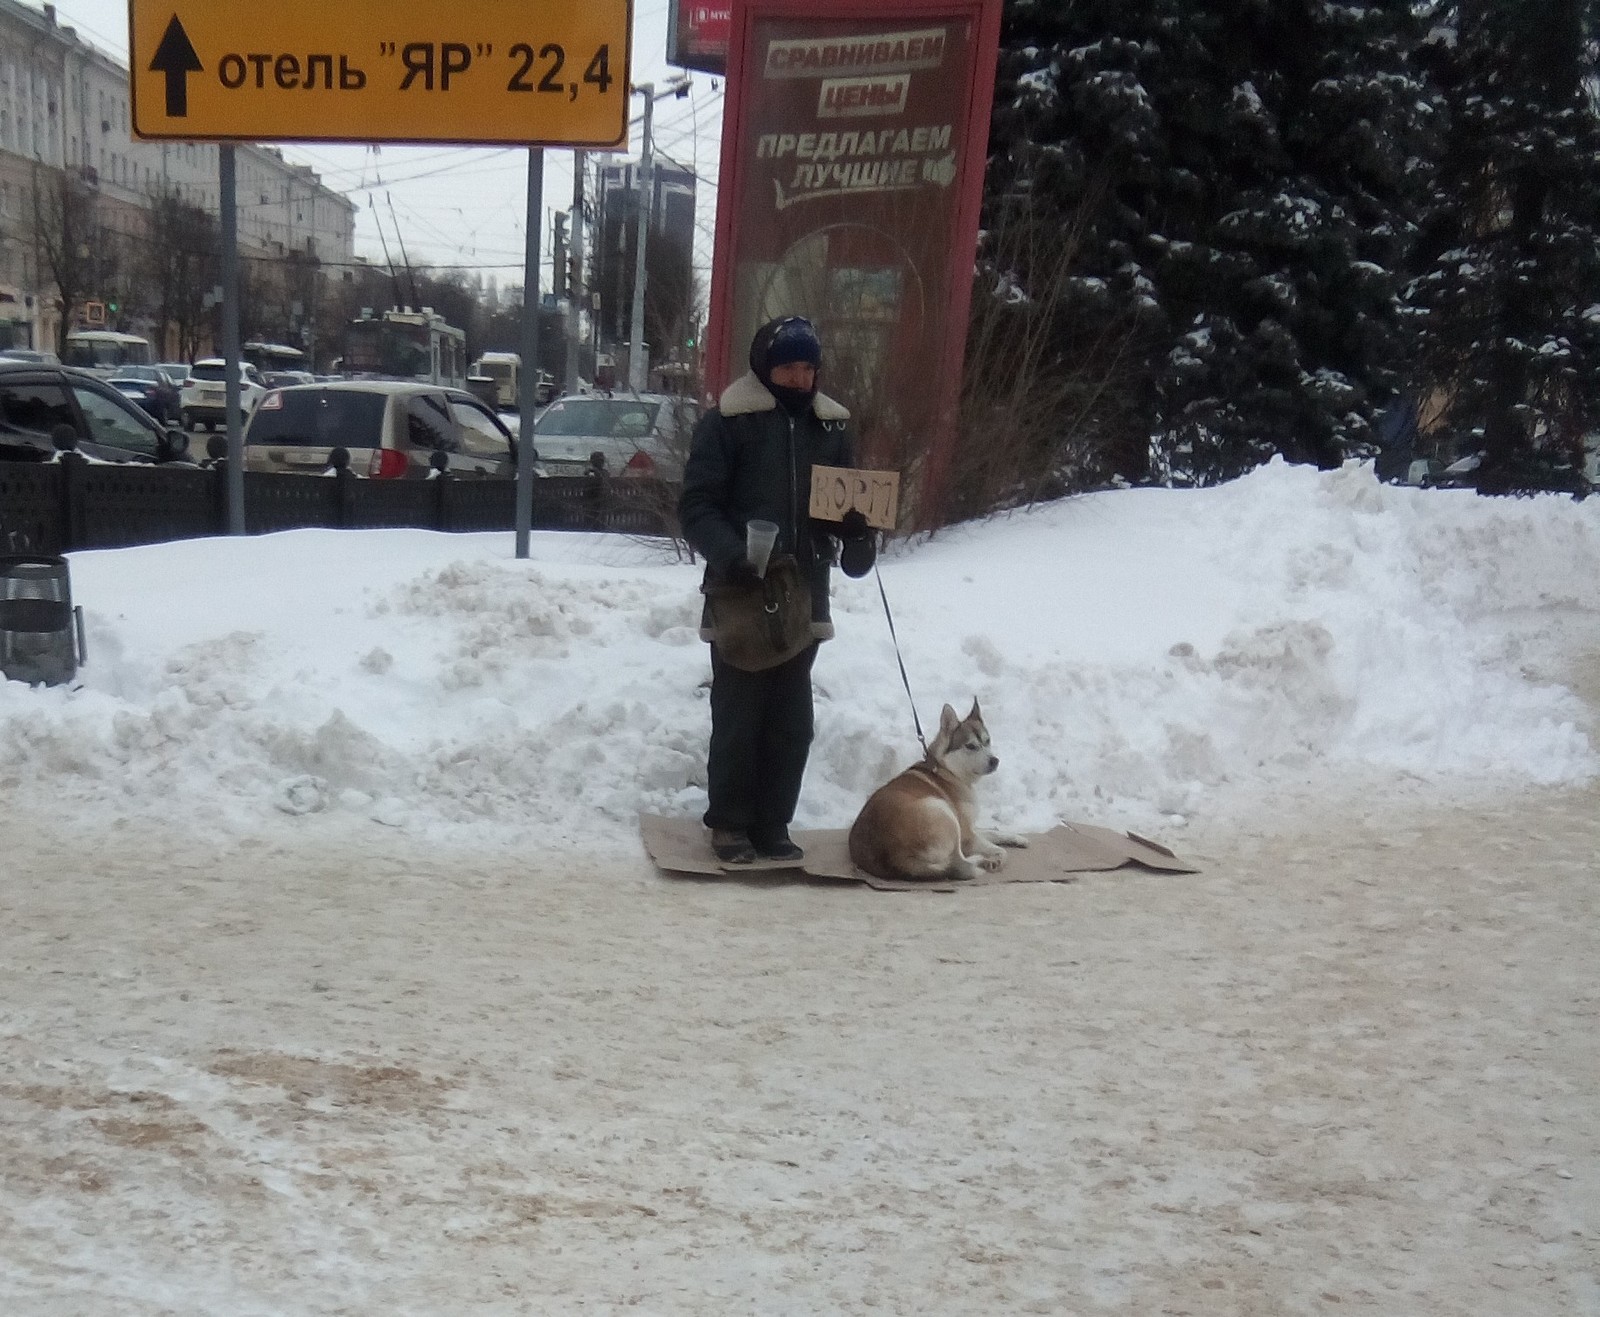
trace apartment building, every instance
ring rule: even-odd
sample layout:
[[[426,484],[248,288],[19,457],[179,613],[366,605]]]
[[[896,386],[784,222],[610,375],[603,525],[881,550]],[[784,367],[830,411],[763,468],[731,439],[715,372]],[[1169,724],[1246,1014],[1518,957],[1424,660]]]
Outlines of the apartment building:
[[[35,232],[40,188],[69,170],[92,190],[101,226],[138,243],[154,200],[169,192],[214,214],[219,210],[218,149],[213,143],[144,143],[131,137],[128,68],[58,21],[53,4],[35,8],[15,0],[0,0],[0,344],[51,345],[63,314],[72,317],[76,308],[62,308],[48,272],[40,272]],[[236,151],[239,240],[242,252],[268,258],[297,254],[319,263],[333,275],[352,262],[356,205],[323,184],[312,169],[286,161],[274,147],[240,146]]]

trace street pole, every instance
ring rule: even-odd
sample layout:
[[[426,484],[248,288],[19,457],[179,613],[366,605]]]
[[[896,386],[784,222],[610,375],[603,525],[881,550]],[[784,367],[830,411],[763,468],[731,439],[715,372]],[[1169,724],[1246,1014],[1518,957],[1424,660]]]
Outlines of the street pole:
[[[568,279],[568,312],[570,322],[565,392],[573,395],[578,391],[580,350],[582,341],[581,320],[584,281],[582,277],[583,265],[583,236],[586,153],[576,149],[573,154],[574,183],[570,225],[571,262],[574,278]]]
[[[241,419],[239,296],[235,148],[230,143],[219,145],[219,194],[222,285],[223,289],[222,330],[225,377],[225,418],[227,445],[227,493],[229,534],[236,535],[246,534],[244,507],[244,449]]]
[[[544,156],[543,147],[530,147],[528,152],[522,335],[518,401],[519,428],[515,507],[515,557],[526,560],[530,555],[534,467],[534,425],[539,377],[539,334],[542,191]]]
[[[633,89],[644,97],[641,155],[637,181],[638,203],[638,218],[630,329],[629,388],[636,393],[644,392],[647,384],[647,355],[644,345],[644,304],[646,284],[646,250],[652,204],[650,185],[652,166],[652,128],[654,93],[654,83],[644,83]]]

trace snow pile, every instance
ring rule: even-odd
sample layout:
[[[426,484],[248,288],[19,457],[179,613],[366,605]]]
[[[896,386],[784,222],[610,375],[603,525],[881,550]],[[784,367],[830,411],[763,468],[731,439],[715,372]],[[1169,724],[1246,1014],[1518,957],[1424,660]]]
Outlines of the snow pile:
[[[1080,498],[893,548],[881,567],[925,728],[944,702],[982,701],[1003,765],[988,800],[999,823],[1036,828],[1063,816],[1134,828],[1246,815],[1279,793],[1354,791],[1397,780],[1443,795],[1494,784],[1577,782],[1600,769],[1573,693],[1524,672],[1539,635],[1600,604],[1600,506],[1553,498],[1514,501],[1380,486],[1364,465],[1324,474],[1278,463],[1214,491],[1133,490]],[[313,812],[406,829],[435,842],[630,844],[638,809],[695,814],[703,808],[708,662],[697,636],[699,569],[665,548],[611,536],[536,534],[531,561],[514,560],[510,535],[314,531],[74,555],[73,592],[88,614],[90,658],[75,689],[0,688],[0,780],[16,800],[97,816],[178,812],[207,828],[249,833]],[[824,646],[816,668],[818,728],[799,824],[843,827],[873,787],[919,753],[875,581],[835,579],[836,640]]]

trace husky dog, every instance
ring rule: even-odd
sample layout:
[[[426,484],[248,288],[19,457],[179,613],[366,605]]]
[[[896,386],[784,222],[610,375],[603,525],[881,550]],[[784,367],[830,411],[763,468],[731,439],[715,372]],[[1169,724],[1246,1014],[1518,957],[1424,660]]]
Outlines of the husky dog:
[[[991,753],[989,736],[976,699],[968,716],[961,720],[948,703],[942,710],[939,731],[928,746],[925,758],[875,791],[862,808],[849,833],[849,853],[856,867],[881,879],[968,879],[1001,869],[1005,859],[1001,846],[1024,847],[1029,843],[1021,837],[984,834],[976,830],[972,784],[998,767],[999,760]]]

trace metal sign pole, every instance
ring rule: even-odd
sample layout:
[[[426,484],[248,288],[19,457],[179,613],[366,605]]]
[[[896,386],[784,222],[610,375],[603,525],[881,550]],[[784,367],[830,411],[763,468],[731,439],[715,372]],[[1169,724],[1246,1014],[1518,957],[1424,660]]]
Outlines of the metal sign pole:
[[[634,90],[644,98],[641,153],[636,182],[638,206],[630,333],[629,388],[636,393],[645,392],[648,381],[648,357],[644,346],[647,267],[647,246],[652,217],[653,195],[651,172],[652,158],[652,121],[655,90],[653,83],[644,83]]]
[[[570,322],[565,389],[568,394],[577,394],[580,373],[581,325],[584,281],[583,277],[584,227],[584,174],[586,166],[585,152],[576,149],[573,153],[573,200],[571,214],[570,258],[571,274],[578,275],[575,280],[569,276],[567,283],[568,311]]]
[[[223,292],[222,321],[223,355],[225,363],[225,418],[227,442],[227,493],[229,534],[246,534],[244,507],[244,452],[241,416],[239,301],[235,147],[226,143],[219,146],[219,180],[221,271]]]
[[[526,240],[519,396],[519,430],[515,509],[515,555],[519,560],[529,558],[534,476],[534,424],[540,375],[539,362],[539,333],[542,191],[544,156],[542,147],[530,147],[528,153],[527,193],[525,235]]]

